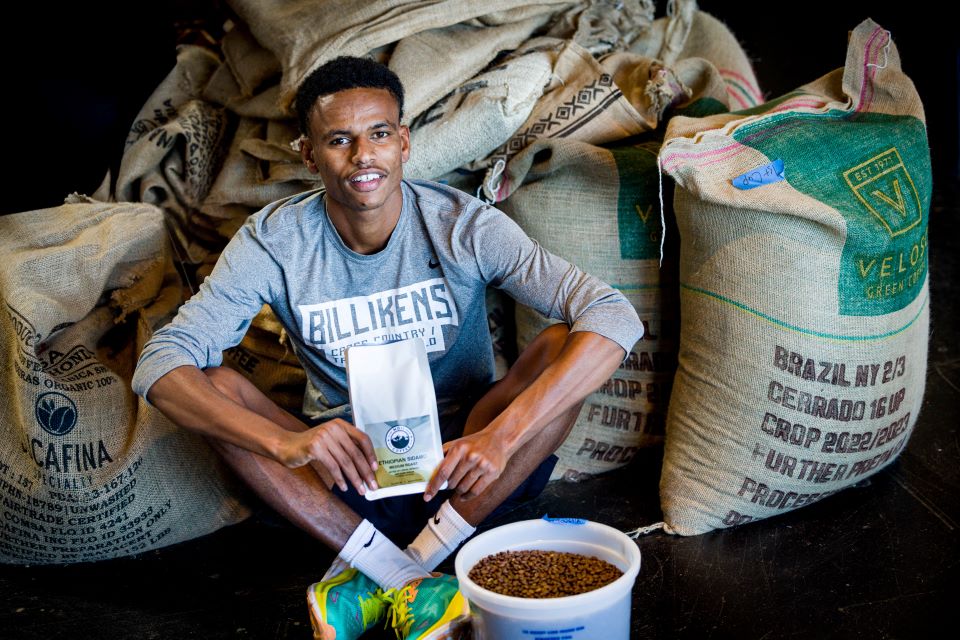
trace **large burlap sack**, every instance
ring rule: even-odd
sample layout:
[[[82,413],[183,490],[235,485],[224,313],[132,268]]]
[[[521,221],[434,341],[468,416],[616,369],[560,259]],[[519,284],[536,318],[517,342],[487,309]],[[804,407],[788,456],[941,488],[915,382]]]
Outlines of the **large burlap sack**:
[[[151,205],[84,203],[0,217],[0,293],[5,311],[0,317],[0,351],[10,370],[0,381],[0,488],[0,563],[62,563],[99,560],[142,552],[203,535],[246,517],[247,511],[234,495],[232,483],[215,455],[201,438],[176,427],[130,391],[130,380],[141,348],[155,327],[168,321],[181,299],[179,281],[171,267],[162,212]]]
[[[250,29],[260,44],[274,53],[283,66],[283,75],[279,99],[281,108],[289,109],[297,88],[310,72],[338,55],[362,56],[374,49],[430,29],[442,28],[483,16],[488,24],[503,24],[522,21],[537,15],[549,15],[576,5],[570,0],[490,0],[483,2],[468,0],[378,0],[362,3],[344,0],[231,0],[229,4]],[[439,66],[434,72],[444,73]]]
[[[116,201],[144,202],[160,206],[169,216],[181,259],[198,264],[217,241],[193,226],[191,216],[206,196],[219,168],[227,122],[223,109],[199,99],[204,87],[219,63],[216,56],[204,48],[196,46],[180,46],[176,66],[154,92],[141,110],[129,133],[118,173],[115,194]]]
[[[679,364],[668,416],[661,499],[668,530],[688,536],[775,515],[815,501],[869,477],[892,462],[903,449],[916,422],[924,390],[928,334],[927,227],[931,188],[930,160],[922,105],[911,81],[901,72],[898,54],[887,32],[868,19],[852,32],[845,67],[747,114],[725,114],[702,119],[673,118],[660,157],[664,171],[676,179],[675,207],[681,238],[681,331]]]
[[[540,139],[518,154],[511,162],[511,177],[521,185],[499,206],[544,247],[616,287],[634,304],[646,332],[611,378],[596,392],[587,397],[572,431],[557,453],[560,459],[552,477],[578,480],[628,464],[640,448],[662,443],[670,385],[676,365],[677,333],[676,282],[661,276],[660,259],[661,221],[659,213],[657,159],[658,142],[606,149],[578,141],[562,139]],[[523,350],[550,321],[525,306],[516,305],[518,347]],[[673,273],[669,257],[662,273]],[[675,251],[670,252],[675,266]]]
[[[455,88],[444,97],[411,121],[411,157],[404,167],[404,175],[413,178],[434,179],[470,162],[484,158],[507,140],[528,117],[550,78],[557,49],[563,45],[556,39],[535,39],[499,64]]]

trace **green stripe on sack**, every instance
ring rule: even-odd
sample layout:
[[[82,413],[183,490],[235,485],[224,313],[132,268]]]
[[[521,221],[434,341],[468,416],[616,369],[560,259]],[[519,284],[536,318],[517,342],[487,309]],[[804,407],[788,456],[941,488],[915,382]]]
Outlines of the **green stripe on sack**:
[[[844,335],[827,333],[804,328],[785,322],[718,293],[681,283],[680,287],[686,291],[719,301],[763,320],[777,327],[803,334],[840,342],[856,342],[878,340],[889,338],[905,331],[917,321],[927,304],[927,298],[924,299],[915,316],[902,326],[896,329],[880,334],[861,336]]]

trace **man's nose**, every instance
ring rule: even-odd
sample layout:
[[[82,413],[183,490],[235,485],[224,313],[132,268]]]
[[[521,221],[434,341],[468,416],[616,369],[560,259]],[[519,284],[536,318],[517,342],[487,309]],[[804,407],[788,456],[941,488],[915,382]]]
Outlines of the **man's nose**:
[[[355,164],[362,165],[366,165],[372,162],[374,155],[372,143],[367,139],[363,137],[359,137],[354,141],[353,156],[352,160]]]

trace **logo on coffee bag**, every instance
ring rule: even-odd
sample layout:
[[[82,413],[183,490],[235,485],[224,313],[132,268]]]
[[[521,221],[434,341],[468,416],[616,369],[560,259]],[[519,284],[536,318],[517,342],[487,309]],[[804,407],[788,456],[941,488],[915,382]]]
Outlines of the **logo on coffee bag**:
[[[70,398],[60,393],[54,392],[48,392],[40,395],[37,399],[35,406],[35,414],[38,422],[45,431],[52,435],[62,436],[70,432],[77,425],[77,411],[76,406]]]
[[[413,432],[405,426],[399,425],[391,428],[387,433],[385,437],[385,442],[388,449],[394,453],[399,454],[403,454],[413,448],[415,440]]]

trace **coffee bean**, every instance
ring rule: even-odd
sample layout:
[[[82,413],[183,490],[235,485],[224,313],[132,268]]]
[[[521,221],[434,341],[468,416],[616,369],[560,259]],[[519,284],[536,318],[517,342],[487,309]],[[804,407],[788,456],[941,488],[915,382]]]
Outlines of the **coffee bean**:
[[[574,553],[536,550],[502,552],[484,557],[468,572],[469,578],[485,589],[505,595],[528,598],[547,598],[569,596],[594,590],[614,581],[624,573],[611,563],[598,558]]]

